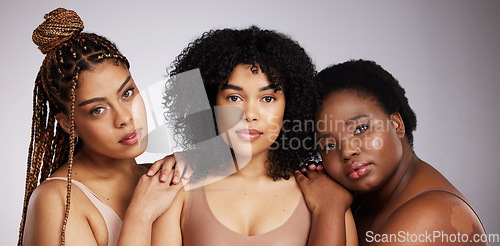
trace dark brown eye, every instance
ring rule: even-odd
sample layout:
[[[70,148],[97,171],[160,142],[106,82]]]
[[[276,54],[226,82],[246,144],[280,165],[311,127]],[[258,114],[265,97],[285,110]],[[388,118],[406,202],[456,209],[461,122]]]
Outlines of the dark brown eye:
[[[236,102],[239,101],[240,98],[237,96],[233,96],[235,95],[231,96],[228,96],[227,99],[232,102]]]
[[[127,90],[123,93],[123,97],[126,98],[130,97],[134,95],[135,88],[131,88]]]
[[[262,98],[263,101],[268,103],[271,102],[275,101],[276,99],[274,97],[270,96],[267,96]]]
[[[357,135],[364,132],[369,127],[366,125],[359,125],[361,126],[357,126],[354,132],[354,135]]]

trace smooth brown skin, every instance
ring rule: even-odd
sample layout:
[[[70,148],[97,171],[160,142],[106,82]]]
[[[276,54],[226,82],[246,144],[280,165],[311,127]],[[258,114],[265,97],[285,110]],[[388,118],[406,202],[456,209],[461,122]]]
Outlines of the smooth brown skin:
[[[388,116],[384,113],[375,100],[350,91],[341,91],[330,94],[323,102],[323,108],[319,111],[317,119],[324,119],[325,115],[331,120],[345,123],[354,116],[361,115],[367,115],[340,127],[318,131],[318,136],[328,136],[319,144],[325,147],[328,141],[340,143],[342,147],[333,149],[327,152],[320,148],[320,152],[326,171],[337,181],[349,190],[359,192],[363,194],[364,199],[355,213],[355,219],[360,245],[444,245],[471,245],[471,242],[441,242],[441,238],[436,238],[431,241],[404,242],[398,241],[390,243],[376,242],[366,242],[373,237],[368,237],[366,233],[370,231],[376,234],[397,234],[402,231],[418,235],[438,231],[449,235],[454,234],[467,234],[469,239],[473,239],[474,234],[481,234],[485,233],[477,217],[473,211],[465,202],[453,195],[440,191],[431,191],[437,189],[451,192],[465,199],[439,172],[426,163],[419,159],[413,151],[405,135],[404,123],[399,114],[395,113]],[[367,175],[356,180],[352,180],[347,177],[345,167],[353,162],[370,163],[371,167]],[[375,141],[383,140],[383,148],[373,149]],[[357,128],[362,125],[368,125],[367,129]],[[329,230],[328,226],[319,226],[324,230]],[[473,245],[487,245],[487,243],[476,243]],[[353,139],[361,139],[364,141],[353,141]],[[387,127],[375,127],[383,125]]]
[[[136,164],[134,158],[144,151],[139,145],[125,146],[119,143],[120,139],[132,129],[142,128],[147,134],[146,120],[143,102],[133,80],[125,67],[109,61],[105,61],[92,70],[80,72],[79,86],[76,91],[75,132],[83,141],[82,145],[75,156],[72,169],[72,178],[84,184],[109,205],[124,222],[123,228],[128,228],[129,223],[138,224],[133,218],[152,219],[158,212],[158,205],[167,206],[182,185],[171,185],[160,182],[160,172],[152,177],[145,176],[147,168]],[[54,180],[41,183],[32,194],[28,208],[23,245],[59,245],[61,240],[61,230],[63,222],[66,200],[66,180]],[[71,192],[71,203],[65,236],[67,245],[108,245],[108,236],[106,225],[99,211],[79,188],[73,185]],[[55,116],[64,131],[69,132],[70,122],[67,116],[61,113]],[[51,177],[67,177],[67,164],[59,168]],[[172,167],[174,162],[169,161],[164,169],[169,173],[167,180],[172,180]],[[93,98],[101,98],[89,104],[81,105],[81,103]],[[162,201],[157,203],[151,202],[153,198]],[[166,160],[170,160],[174,157],[167,157]],[[124,219],[131,216],[132,220]],[[134,194],[136,186],[138,191]]]
[[[333,245],[358,245],[355,226],[351,211],[349,207],[352,201],[352,197],[351,193],[341,186],[325,173],[321,165],[313,164],[309,166],[309,170],[305,168],[295,172],[296,179],[304,193],[307,205],[312,214],[311,227],[308,240],[308,246]],[[300,172],[306,173],[306,176]],[[323,229],[328,227],[328,230]]]

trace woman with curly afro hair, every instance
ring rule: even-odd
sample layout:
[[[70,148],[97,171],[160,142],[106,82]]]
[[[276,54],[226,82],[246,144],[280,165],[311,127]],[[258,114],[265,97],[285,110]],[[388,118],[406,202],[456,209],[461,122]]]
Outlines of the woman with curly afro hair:
[[[191,190],[180,190],[170,209],[153,224],[153,245],[220,245],[305,245],[312,242],[309,234],[318,218],[312,217],[300,188],[293,175],[298,166],[310,157],[315,143],[311,139],[313,127],[306,123],[312,123],[315,100],[314,85],[315,67],[303,48],[288,36],[274,31],[251,26],[245,29],[221,29],[208,31],[187,46],[173,63],[165,98],[167,110],[166,118],[171,120],[175,132],[185,136],[177,143],[186,148],[206,140],[199,133],[212,125],[211,117],[194,120],[186,116],[187,103],[195,98],[184,99],[175,94],[176,87],[182,86],[181,82],[172,78],[194,69],[199,69],[211,109],[210,113],[216,120],[216,129],[208,129],[220,136],[231,151],[234,160],[235,172],[221,179]],[[338,237],[343,241],[347,232],[349,241],[356,238],[351,213],[343,211],[338,220]],[[205,178],[214,173],[204,172],[198,165],[215,165],[204,163],[189,163],[194,172],[192,179]],[[312,96],[305,100],[303,94]],[[213,156],[218,156],[216,149]]]

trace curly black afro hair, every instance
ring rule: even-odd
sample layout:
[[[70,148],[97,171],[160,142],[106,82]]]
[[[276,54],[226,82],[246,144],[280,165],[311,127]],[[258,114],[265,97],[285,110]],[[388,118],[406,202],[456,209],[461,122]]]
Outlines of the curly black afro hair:
[[[331,92],[346,90],[352,90],[367,94],[376,100],[387,115],[398,112],[402,117],[405,127],[405,134],[411,146],[413,146],[413,131],[415,131],[417,126],[417,119],[415,114],[408,102],[405,90],[393,76],[379,65],[373,61],[365,60],[352,60],[346,62],[330,66],[318,73],[317,78],[318,82],[320,103],[316,108],[316,112],[321,105],[321,103]]]
[[[311,136],[314,127],[303,127],[305,123],[313,120],[315,99],[314,79],[316,74],[315,67],[310,58],[302,47],[288,36],[272,30],[264,30],[254,26],[244,29],[219,29],[206,32],[187,46],[173,62],[169,74],[171,78],[184,72],[198,68],[200,71],[211,108],[215,105],[215,100],[219,88],[227,83],[229,77],[235,66],[242,64],[248,64],[256,66],[265,74],[275,90],[284,90],[286,104],[282,129],[295,129],[287,131],[281,131],[275,143],[271,146],[266,164],[269,176],[276,180],[283,178],[288,179],[303,161],[309,157],[314,147],[313,141],[306,142],[312,146],[303,146],[303,139]],[[198,120],[187,120],[178,109],[187,108],[176,95],[171,95],[172,88],[178,85],[170,80],[166,86],[165,105],[167,109],[165,116],[167,120],[174,128],[174,132],[190,135],[182,140],[181,146],[191,146],[205,139],[197,139],[196,129],[200,127],[201,118],[208,119],[207,115],[202,116],[198,115]],[[297,141],[293,142],[291,140],[300,140],[301,145],[296,147]],[[306,98],[302,95],[312,95]]]

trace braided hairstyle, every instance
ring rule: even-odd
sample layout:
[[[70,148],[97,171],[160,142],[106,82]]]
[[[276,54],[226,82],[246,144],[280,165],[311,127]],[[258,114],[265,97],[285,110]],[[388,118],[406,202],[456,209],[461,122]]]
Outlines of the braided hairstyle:
[[[91,33],[82,33],[84,26],[82,20],[74,11],[58,8],[43,16],[45,21],[34,30],[32,38],[42,53],[46,55],[41,66],[36,78],[33,94],[33,111],[30,142],[27,161],[27,168],[22,218],[20,224],[18,245],[22,245],[28,203],[31,195],[37,186],[64,164],[68,162],[66,205],[64,220],[61,230],[61,245],[65,245],[65,231],[70,208],[71,180],[73,157],[76,150],[74,113],[75,105],[75,91],[78,86],[78,79],[80,72],[93,69],[96,65],[107,59],[113,59],[129,68],[128,60],[121,54],[115,45],[104,37]],[[70,123],[69,135],[57,124],[55,116],[59,113],[63,113],[68,116]]]

